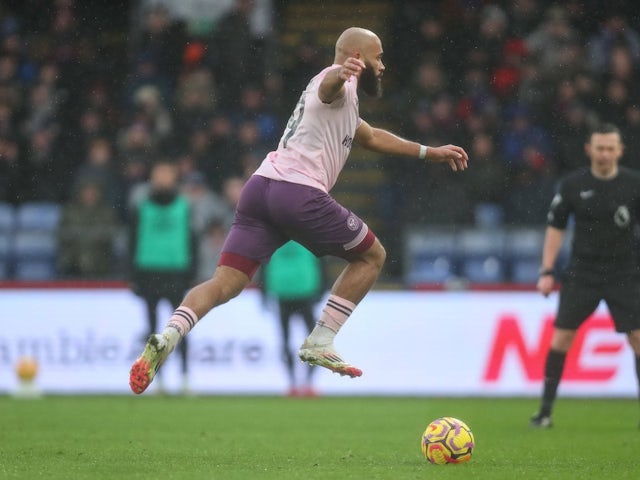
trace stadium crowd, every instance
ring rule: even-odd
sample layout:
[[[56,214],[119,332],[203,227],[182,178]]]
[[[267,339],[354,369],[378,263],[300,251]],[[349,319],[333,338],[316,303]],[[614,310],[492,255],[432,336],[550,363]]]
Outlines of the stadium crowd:
[[[56,274],[60,277],[123,278],[127,267],[118,261],[118,231],[125,227],[155,160],[171,158],[180,168],[183,193],[191,200],[201,257],[211,264],[200,275],[212,270],[242,184],[276,142],[300,92],[311,76],[329,63],[333,52],[318,48],[312,35],[285,51],[278,38],[285,1],[266,2],[272,9],[256,21],[257,1],[237,0],[211,26],[195,28],[158,3],[136,12],[137,2],[122,2],[132,15],[103,11],[77,0],[28,0],[0,4],[0,202],[17,207],[30,202],[53,202],[61,206],[58,234]],[[399,224],[473,224],[476,205],[490,205],[506,224],[542,225],[558,176],[584,163],[583,144],[590,125],[602,119],[621,125],[627,147],[624,164],[640,168],[640,103],[634,88],[640,67],[640,32],[632,2],[519,0],[513,1],[447,0],[429,2],[410,0],[395,3],[385,36],[386,92],[381,116],[404,135],[430,145],[453,142],[468,149],[472,167],[463,175],[451,175],[443,168],[400,159],[385,163],[394,215]]]

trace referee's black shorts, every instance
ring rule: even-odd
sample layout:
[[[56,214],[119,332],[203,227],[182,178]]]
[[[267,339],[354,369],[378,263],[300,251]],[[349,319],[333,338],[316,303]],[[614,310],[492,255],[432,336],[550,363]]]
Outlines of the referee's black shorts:
[[[640,281],[635,276],[621,277],[615,281],[607,281],[589,282],[582,280],[580,275],[567,278],[562,286],[556,319],[554,324],[556,328],[575,330],[595,311],[601,300],[605,301],[614,322],[616,331],[623,333],[628,333],[634,330],[640,329]]]

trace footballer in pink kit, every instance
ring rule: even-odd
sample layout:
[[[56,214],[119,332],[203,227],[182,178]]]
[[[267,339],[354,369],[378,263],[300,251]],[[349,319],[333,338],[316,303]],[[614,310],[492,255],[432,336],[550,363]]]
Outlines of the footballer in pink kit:
[[[387,255],[378,238],[359,217],[335,201],[329,193],[345,163],[354,142],[371,151],[414,157],[418,160],[448,163],[454,171],[467,168],[468,155],[461,147],[453,145],[430,147],[401,138],[388,131],[371,126],[359,117],[358,90],[375,97],[381,96],[381,81],[384,70],[382,44],[377,35],[366,29],[351,27],[342,33],[336,43],[334,63],[312,78],[295,106],[276,150],[270,153],[244,186],[232,226],[225,242],[218,266],[212,278],[194,287],[175,311],[162,332],[150,336],[144,349],[130,370],[130,385],[134,393],[142,393],[152,381],[157,371],[178,343],[206,313],[238,295],[250,282],[259,265],[268,262],[274,251],[291,239],[301,243],[317,256],[331,255],[343,258],[349,262],[333,285],[318,322],[299,350],[301,360],[353,378],[362,375],[362,371],[344,360],[334,347],[334,338],[358,304],[375,283]]]

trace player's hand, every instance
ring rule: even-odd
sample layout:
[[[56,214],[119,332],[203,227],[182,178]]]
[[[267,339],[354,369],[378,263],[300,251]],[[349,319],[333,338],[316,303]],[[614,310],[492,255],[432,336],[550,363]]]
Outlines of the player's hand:
[[[362,60],[352,57],[348,57],[338,71],[338,77],[345,82],[349,80],[352,76],[356,76],[356,78],[359,78],[362,72],[366,67],[364,62]]]
[[[453,171],[464,170],[468,167],[468,156],[464,149],[458,146],[449,144],[444,146],[436,147],[428,147],[425,158],[430,161],[438,163],[448,163]]]
[[[539,277],[537,284],[537,289],[546,297],[549,295],[553,288],[555,280],[553,275],[543,275]]]

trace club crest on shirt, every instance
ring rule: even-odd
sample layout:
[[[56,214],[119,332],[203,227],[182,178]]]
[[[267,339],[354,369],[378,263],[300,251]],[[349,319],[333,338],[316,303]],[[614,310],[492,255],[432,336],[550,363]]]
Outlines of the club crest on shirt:
[[[342,142],[343,146],[347,147],[350,150],[353,142],[353,137],[347,134],[344,138]]]
[[[356,231],[358,228],[358,221],[357,217],[354,216],[356,215],[350,215],[347,219],[347,227],[352,231]]]
[[[629,226],[631,216],[629,210],[626,205],[619,206],[614,214],[614,221],[616,225],[621,228],[625,228]]]
[[[584,190],[579,193],[581,199],[586,200],[594,196],[595,192],[594,190]]]

